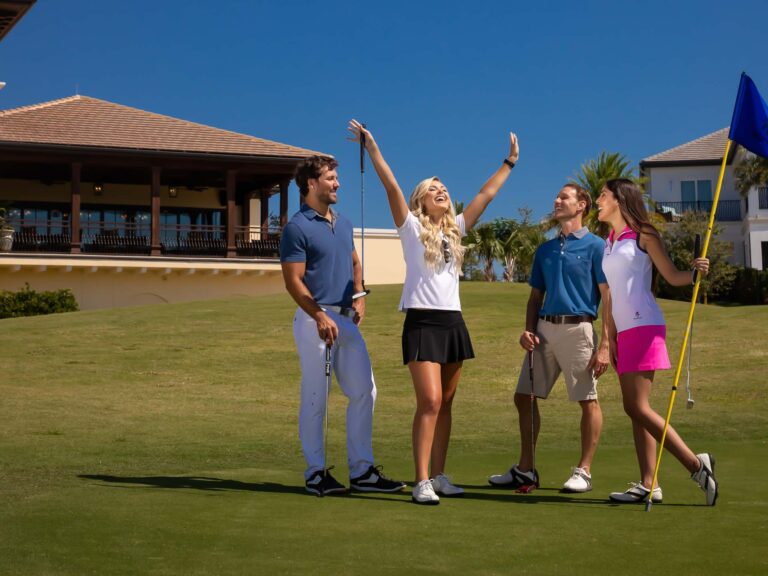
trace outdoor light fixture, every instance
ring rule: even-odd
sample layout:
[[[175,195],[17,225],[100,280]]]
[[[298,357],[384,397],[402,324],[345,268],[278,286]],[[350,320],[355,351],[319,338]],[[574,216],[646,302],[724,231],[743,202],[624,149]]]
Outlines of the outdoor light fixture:
[[[94,194],[97,196],[101,196],[103,192],[103,184],[99,183],[94,183],[93,188]]]
[[[168,191],[169,197],[172,198],[176,198],[178,194],[178,191],[176,186],[169,186]]]

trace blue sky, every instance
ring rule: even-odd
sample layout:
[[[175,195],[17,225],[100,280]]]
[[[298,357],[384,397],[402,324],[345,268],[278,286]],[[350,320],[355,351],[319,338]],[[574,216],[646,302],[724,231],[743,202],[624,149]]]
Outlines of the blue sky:
[[[439,175],[455,199],[469,200],[506,155],[508,130],[518,132],[522,156],[510,179],[483,219],[517,216],[518,207],[529,206],[537,217],[546,215],[558,188],[585,162],[604,150],[624,153],[635,165],[643,158],[728,125],[741,71],[749,73],[765,97],[768,93],[768,63],[764,26],[768,18],[768,1],[744,0],[734,4],[704,0],[494,2],[417,1],[341,2],[222,0],[216,3],[187,0],[39,1],[0,45],[0,79],[9,85],[0,93],[2,109],[81,94],[333,154],[340,160],[340,210],[360,224],[360,180],[356,146],[345,140],[348,118],[362,119],[372,129],[406,193],[423,177]],[[366,176],[366,227],[393,227],[382,190],[370,166]],[[290,210],[297,209],[297,195],[292,187]]]

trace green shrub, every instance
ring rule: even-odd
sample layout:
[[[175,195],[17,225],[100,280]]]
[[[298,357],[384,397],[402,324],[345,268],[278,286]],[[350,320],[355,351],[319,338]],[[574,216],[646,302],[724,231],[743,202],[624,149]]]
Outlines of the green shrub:
[[[73,293],[68,289],[38,292],[31,289],[28,283],[19,292],[0,291],[0,319],[5,318],[19,317],[78,311],[79,307]]]

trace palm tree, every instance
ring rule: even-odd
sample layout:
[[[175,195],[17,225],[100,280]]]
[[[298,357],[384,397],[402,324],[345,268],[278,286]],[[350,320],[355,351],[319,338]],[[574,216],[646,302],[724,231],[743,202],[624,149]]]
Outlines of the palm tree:
[[[591,195],[594,209],[597,198],[608,180],[619,178],[629,179],[639,184],[643,184],[643,179],[634,176],[630,161],[623,155],[619,153],[611,153],[602,151],[597,158],[582,164],[580,170],[571,181],[586,189]],[[584,224],[588,226],[593,232],[598,231],[600,224],[597,219],[595,210],[591,212],[584,217]]]
[[[751,155],[736,167],[734,173],[736,186],[742,196],[746,196],[753,187],[768,186],[768,159],[755,155]]]
[[[543,226],[531,223],[531,210],[526,207],[519,209],[521,221],[510,219],[500,218],[493,221],[500,244],[501,252],[499,256],[504,262],[503,280],[512,283],[516,277],[516,272],[526,275],[532,263],[532,259],[536,249],[545,239]]]
[[[497,236],[496,229],[493,223],[483,223],[476,226],[470,230],[465,239],[464,243],[470,256],[474,255],[480,258],[483,262],[483,271],[485,280],[491,282],[495,280],[495,273],[493,266],[495,259],[500,258],[502,253],[501,243]]]

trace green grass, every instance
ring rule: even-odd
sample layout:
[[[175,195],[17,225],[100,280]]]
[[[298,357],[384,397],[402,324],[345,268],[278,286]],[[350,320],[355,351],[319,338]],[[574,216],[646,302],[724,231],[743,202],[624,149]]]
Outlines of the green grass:
[[[565,574],[764,574],[767,569],[768,492],[767,402],[764,385],[768,351],[765,341],[768,307],[698,307],[694,343],[695,410],[685,410],[685,391],[680,391],[672,422],[694,450],[714,452],[722,494],[715,508],[704,507],[704,495],[671,456],[665,454],[660,475],[665,501],[647,514],[642,506],[613,506],[606,495],[638,477],[628,418],[623,414],[615,373],[600,379],[605,426],[594,467],[594,491],[581,496],[557,492],[578,457],[578,408],[567,401],[562,385],[543,406],[543,426],[537,458],[544,485],[528,496],[487,488],[486,475],[504,470],[517,458],[516,421],[511,395],[523,355],[516,342],[523,324],[526,286],[462,284],[462,301],[478,358],[467,363],[454,406],[454,429],[448,469],[468,495],[428,509],[410,504],[410,493],[318,498],[303,493],[303,461],[297,436],[298,364],[290,329],[294,307],[287,296],[134,308],[0,321],[3,369],[0,384],[0,574]],[[378,391],[373,448],[390,476],[412,480],[410,425],[414,402],[410,377],[398,359],[402,315],[395,311],[400,289],[394,286],[374,288],[363,327],[372,356]],[[335,386],[330,407],[330,458],[341,480],[347,476],[343,426],[345,401]],[[689,305],[665,301],[671,356],[676,361]],[[665,411],[673,377],[670,371],[658,374],[653,402],[659,412]]]

